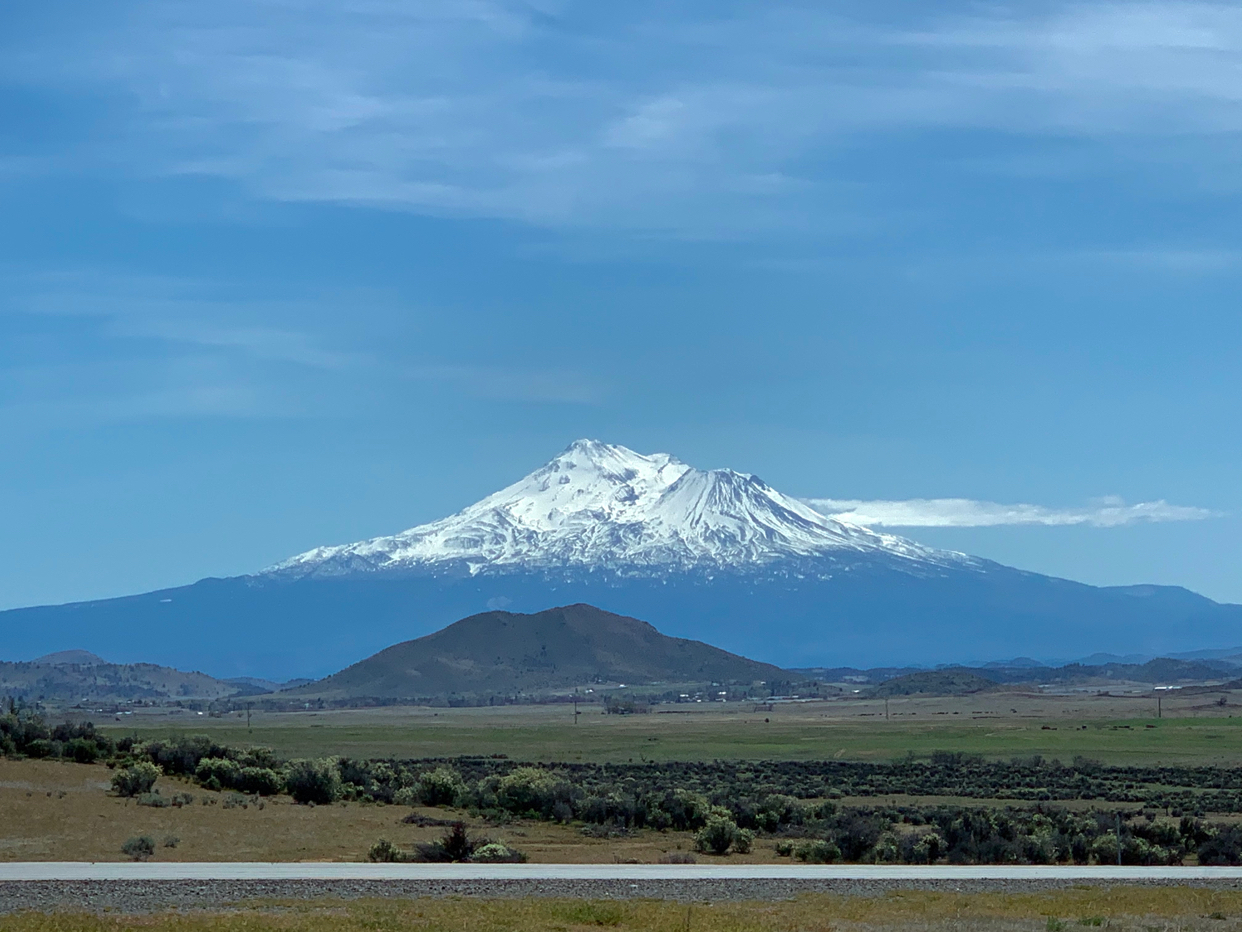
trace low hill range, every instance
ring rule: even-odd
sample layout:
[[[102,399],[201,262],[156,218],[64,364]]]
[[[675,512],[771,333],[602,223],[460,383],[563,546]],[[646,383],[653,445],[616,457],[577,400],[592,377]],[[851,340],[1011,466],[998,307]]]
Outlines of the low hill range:
[[[667,636],[645,622],[580,603],[530,614],[493,611],[470,616],[430,635],[396,644],[329,677],[281,695],[303,695],[332,700],[351,698],[406,699],[457,696],[501,696],[589,687],[593,684],[638,685],[697,683],[744,684],[789,682],[791,674],[776,666],[748,659],[701,642]]]
[[[781,669],[698,641],[668,636],[643,621],[581,603],[528,614],[494,610],[466,617],[434,633],[395,644],[323,679],[279,682],[252,677],[225,679],[148,663],[115,664],[85,650],[65,650],[26,662],[0,662],[0,697],[61,704],[220,702],[227,704],[250,697],[298,706],[311,699],[343,704],[444,702],[459,699],[470,703],[512,699],[536,700],[601,686],[667,692],[679,686],[762,686],[759,695],[796,691],[813,683],[826,687],[812,693],[862,696],[959,695],[1041,685],[1107,688],[1122,685],[1206,685],[1236,680],[1242,672],[1234,651],[1210,652],[1218,656],[1149,659],[1139,664],[1115,661],[1047,666],[1027,658],[975,666]]]
[[[86,650],[64,650],[25,662],[0,662],[0,695],[26,702],[43,702],[100,704],[235,699],[274,692],[290,685],[250,678],[223,680],[198,671],[183,671],[170,667],[147,663],[112,663]],[[291,685],[300,685],[308,681],[299,679]]]

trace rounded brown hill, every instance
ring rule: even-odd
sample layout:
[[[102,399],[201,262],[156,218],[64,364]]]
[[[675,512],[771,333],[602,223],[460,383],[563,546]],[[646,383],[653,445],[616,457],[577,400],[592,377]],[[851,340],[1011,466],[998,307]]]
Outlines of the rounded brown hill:
[[[790,675],[775,666],[755,661],[700,642],[666,636],[648,623],[581,603],[530,614],[495,611],[469,616],[431,635],[394,645],[331,676],[292,692],[329,698],[426,698],[455,695],[497,695],[569,688],[595,682],[637,684],[702,682],[745,683],[788,680]]]

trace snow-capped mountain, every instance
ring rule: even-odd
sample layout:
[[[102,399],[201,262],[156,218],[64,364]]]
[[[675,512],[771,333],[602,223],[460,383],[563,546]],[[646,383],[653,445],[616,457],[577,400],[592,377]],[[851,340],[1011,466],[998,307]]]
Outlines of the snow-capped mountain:
[[[1150,654],[1236,645],[1242,641],[1242,610],[1172,587],[1095,587],[926,547],[827,517],[750,476],[726,470],[700,471],[663,454],[645,456],[617,446],[581,440],[521,481],[447,518],[388,537],[310,551],[259,573],[95,602],[0,612],[3,645],[15,660],[75,646],[109,656],[272,679],[331,673],[345,664],[491,608],[530,613],[581,602],[651,623],[667,634],[706,642],[737,654],[788,667],[923,664],[1019,656],[1084,656],[1099,651]]]
[[[726,470],[699,471],[664,453],[646,455],[595,440],[580,440],[523,479],[452,516],[396,534],[352,544],[317,548],[278,564],[265,572],[293,576],[334,576],[370,572],[461,570],[471,574],[529,569],[587,568],[629,575],[655,575],[692,570],[743,572],[797,566],[801,572],[823,575],[861,558],[894,561],[911,572],[978,563],[963,555],[936,550],[827,517],[802,502],[776,491],[756,476]]]

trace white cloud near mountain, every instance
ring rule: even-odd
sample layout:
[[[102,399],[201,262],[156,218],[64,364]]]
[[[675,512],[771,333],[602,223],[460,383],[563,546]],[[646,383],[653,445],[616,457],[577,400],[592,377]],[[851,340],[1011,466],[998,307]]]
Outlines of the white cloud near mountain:
[[[865,527],[983,527],[1019,525],[1114,527],[1142,523],[1197,521],[1219,516],[1219,512],[1199,507],[1174,505],[1162,500],[1129,504],[1119,498],[1108,497],[1079,508],[1053,508],[1030,504],[1009,504],[958,498],[866,501],[815,498],[804,500],[820,513]]]

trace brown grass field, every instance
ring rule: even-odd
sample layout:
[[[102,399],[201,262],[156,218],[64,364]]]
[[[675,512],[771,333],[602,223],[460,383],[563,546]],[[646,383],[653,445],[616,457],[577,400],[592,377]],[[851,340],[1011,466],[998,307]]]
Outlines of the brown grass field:
[[[906,891],[874,896],[811,895],[777,902],[694,904],[649,900],[467,899],[456,897],[438,899],[275,902],[242,910],[109,915],[57,912],[28,912],[0,917],[3,932],[408,932],[582,932],[604,928],[636,932],[880,932],[884,930],[990,932],[1076,932],[1093,928],[1146,932],[1184,932],[1237,930],[1242,916],[1242,891],[1187,887],[1126,887],[1087,887],[1035,893],[973,893]]]
[[[110,771],[104,766],[42,761],[0,761],[0,861],[33,860],[123,861],[120,846],[128,837],[146,835],[157,841],[156,861],[362,861],[371,845],[382,837],[402,846],[438,838],[445,829],[401,824],[402,817],[415,810],[440,819],[453,818],[451,812],[349,802],[320,807],[295,805],[288,797],[263,800],[262,806],[224,808],[222,795],[171,778],[161,778],[157,786],[166,798],[181,792],[194,793],[195,803],[183,807],[149,808],[108,794]],[[502,840],[527,854],[532,861],[577,863],[656,862],[668,852],[694,850],[689,833],[642,832],[632,838],[590,839],[574,828],[539,822],[490,827],[463,816],[472,833]],[[774,860],[771,846],[761,845],[748,857],[731,856],[735,862]],[[169,836],[179,838],[176,848],[162,846]]]

